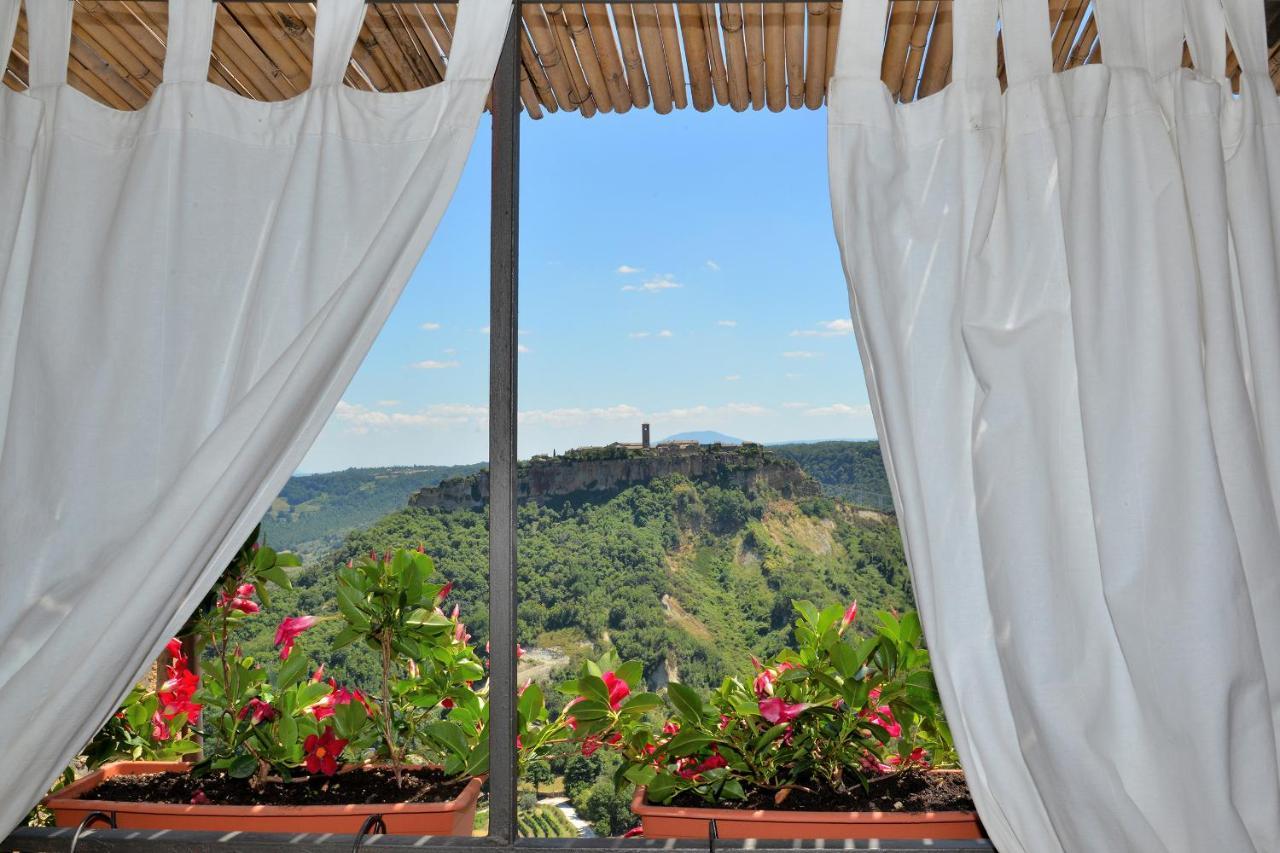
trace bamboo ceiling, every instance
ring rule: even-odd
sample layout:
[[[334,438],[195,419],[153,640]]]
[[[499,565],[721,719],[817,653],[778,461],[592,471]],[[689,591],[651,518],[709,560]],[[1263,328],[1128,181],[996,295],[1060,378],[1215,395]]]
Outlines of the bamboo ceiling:
[[[735,3],[550,3],[523,6],[521,97],[531,118],[563,110],[583,115],[651,108],[661,114],[691,105],[700,112],[725,104],[735,110],[820,107],[833,66],[841,3],[780,4]],[[164,0],[76,0],[68,82],[100,102],[119,109],[139,109],[161,79],[167,12]],[[282,100],[304,91],[309,76],[314,6],[303,1],[223,4],[219,7],[209,81],[257,100]],[[428,86],[442,79],[456,16],[456,5],[424,3],[412,5],[371,3],[346,76],[348,86],[397,92]],[[895,0],[891,7],[882,66],[883,80],[902,102],[936,93],[948,83],[951,60],[951,0]],[[1102,61],[1096,26],[1089,0],[1047,0],[1057,70]],[[3,79],[13,89],[24,89],[27,81],[27,32],[24,14]],[[1280,7],[1268,4],[1272,80],[1280,80]],[[1232,55],[1227,71],[1235,80],[1239,70]]]

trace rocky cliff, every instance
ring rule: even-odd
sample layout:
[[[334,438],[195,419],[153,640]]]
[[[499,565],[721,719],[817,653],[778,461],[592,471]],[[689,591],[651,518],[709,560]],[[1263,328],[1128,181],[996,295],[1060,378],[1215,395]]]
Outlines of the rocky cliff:
[[[538,456],[519,465],[518,500],[544,503],[591,493],[612,493],[665,476],[678,475],[752,493],[765,487],[790,499],[820,494],[820,486],[794,462],[770,452],[759,445],[747,444],[740,446],[681,444],[645,448],[629,445],[577,449],[556,457]],[[424,488],[410,497],[409,506],[447,510],[482,509],[490,496],[487,470],[473,475],[444,481],[440,485]]]

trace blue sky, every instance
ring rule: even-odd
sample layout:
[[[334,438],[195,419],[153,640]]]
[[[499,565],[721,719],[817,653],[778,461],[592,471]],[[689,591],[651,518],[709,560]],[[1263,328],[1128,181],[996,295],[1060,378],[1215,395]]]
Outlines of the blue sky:
[[[618,440],[637,440],[641,421],[651,421],[655,439],[686,430],[711,429],[762,442],[874,436],[830,215],[826,168],[825,111],[735,112],[721,107],[705,114],[689,109],[660,116],[647,109],[583,119],[576,114],[555,114],[522,124],[520,456]],[[299,470],[315,473],[355,466],[465,463],[487,458],[489,121],[485,116],[457,195],[391,318]]]

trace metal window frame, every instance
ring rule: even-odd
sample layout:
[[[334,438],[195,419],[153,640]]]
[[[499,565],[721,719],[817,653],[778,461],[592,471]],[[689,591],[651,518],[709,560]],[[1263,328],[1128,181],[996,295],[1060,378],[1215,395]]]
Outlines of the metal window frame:
[[[232,850],[272,853],[368,848],[389,851],[415,851],[441,847],[455,853],[492,853],[496,851],[617,850],[638,851],[714,849],[768,851],[819,850],[877,850],[887,853],[930,850],[952,853],[991,853],[995,848],[988,841],[776,841],[600,839],[520,839],[516,831],[516,617],[518,594],[516,579],[519,199],[520,137],[519,58],[520,5],[543,0],[512,0],[512,15],[496,71],[492,102],[490,266],[489,548],[489,596],[491,644],[490,721],[489,836],[468,838],[375,835],[359,840],[355,835],[179,832],[164,830],[85,830],[76,845],[77,851],[165,851],[169,853],[209,853]],[[68,851],[75,829],[21,827],[0,842],[0,851]],[[415,0],[368,0],[383,3],[419,2]],[[807,0],[772,0],[787,4]],[[578,0],[582,2],[610,2],[614,0]],[[238,3],[262,0],[220,0]],[[704,2],[700,0],[667,0],[677,2]]]

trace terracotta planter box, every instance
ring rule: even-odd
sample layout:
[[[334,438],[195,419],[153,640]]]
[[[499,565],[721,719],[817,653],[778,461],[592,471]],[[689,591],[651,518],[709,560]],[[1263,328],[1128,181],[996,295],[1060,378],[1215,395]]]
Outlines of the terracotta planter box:
[[[663,806],[647,804],[645,788],[639,787],[630,809],[641,818],[644,837],[650,839],[707,839],[711,820],[716,820],[718,837],[728,839],[929,839],[969,840],[987,837],[975,812],[841,812],[795,811]]]
[[[383,817],[389,834],[456,836],[471,836],[478,795],[484,778],[473,778],[455,800],[438,803],[402,803],[294,806],[193,805],[80,799],[83,794],[114,776],[163,772],[186,773],[189,765],[181,763],[153,762],[118,762],[107,765],[49,796],[42,802],[54,813],[56,826],[78,826],[91,812],[100,811],[114,815],[118,828],[159,829],[190,831],[293,832],[355,834],[368,816],[378,814]]]

